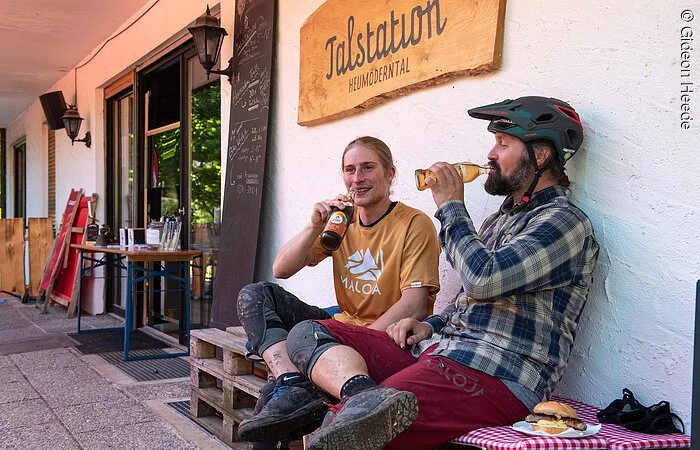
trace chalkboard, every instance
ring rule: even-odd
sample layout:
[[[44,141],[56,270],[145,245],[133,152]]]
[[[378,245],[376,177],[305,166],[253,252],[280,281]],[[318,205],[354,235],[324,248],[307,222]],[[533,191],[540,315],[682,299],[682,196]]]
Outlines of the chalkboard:
[[[211,325],[220,329],[239,324],[236,308],[237,294],[242,287],[253,281],[256,256],[262,198],[268,137],[270,108],[272,64],[274,42],[275,0],[237,0],[235,13],[233,71],[226,174],[218,261],[214,285],[214,296],[211,314]]]

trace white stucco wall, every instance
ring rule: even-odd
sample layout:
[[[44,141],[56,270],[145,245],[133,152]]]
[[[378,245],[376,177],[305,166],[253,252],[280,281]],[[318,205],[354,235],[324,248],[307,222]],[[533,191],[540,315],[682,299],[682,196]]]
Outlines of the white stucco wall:
[[[323,1],[281,2],[279,15],[277,80],[274,107],[273,141],[261,241],[260,275],[271,278],[269,267],[278,248],[304,226],[314,202],[344,191],[340,174],[340,155],[347,141],[366,133],[382,138],[392,148],[398,170],[393,197],[433,214],[435,206],[429,193],[414,190],[412,171],[438,160],[483,162],[493,140],[484,122],[467,117],[469,107],[524,95],[550,95],[566,100],[576,107],[584,122],[586,134],[583,150],[568,165],[574,201],[590,215],[601,245],[599,265],[570,362],[557,393],[604,406],[621,395],[623,387],[629,387],[645,405],[668,399],[673,409],[690,424],[695,284],[699,276],[697,179],[700,163],[693,155],[700,142],[700,94],[694,94],[692,113],[696,118],[689,131],[680,128],[680,47],[681,11],[694,6],[685,2],[619,2],[509,1],[507,7],[502,68],[494,74],[464,79],[410,94],[350,118],[311,127],[296,125],[299,61],[299,28]],[[305,300],[326,306],[334,301],[328,264],[304,271],[281,283]],[[467,208],[477,224],[500,204],[500,200],[486,195],[480,180],[466,187]],[[443,292],[455,293],[460,284],[448,267],[443,267]],[[700,62],[692,67],[693,80],[700,81]]]
[[[313,202],[341,193],[340,155],[347,142],[366,133],[382,138],[392,148],[398,170],[393,197],[432,214],[435,208],[429,192],[415,191],[412,171],[438,160],[484,162],[493,139],[484,122],[467,117],[468,107],[526,95],[548,95],[566,100],[576,107],[585,124],[586,140],[580,153],[567,165],[575,202],[591,216],[601,247],[599,265],[572,357],[557,393],[602,406],[621,396],[622,387],[630,387],[645,405],[668,399],[676,412],[690,425],[695,283],[699,277],[700,257],[695,249],[699,241],[697,179],[700,163],[693,155],[700,143],[700,94],[693,94],[691,130],[680,129],[680,41],[681,11],[688,8],[700,13],[699,2],[611,2],[600,0],[579,3],[550,0],[511,0],[507,5],[502,68],[493,74],[463,79],[402,97],[355,116],[313,127],[296,125],[299,65],[299,28],[323,1],[279,1],[273,111],[258,267],[259,278],[272,279],[271,264],[278,249],[308,221]],[[186,26],[204,11],[205,1],[161,0],[143,19],[110,43],[88,64],[78,70],[78,105],[85,120],[80,136],[90,129],[94,144],[90,150],[80,143],[72,147],[62,131],[56,133],[57,214],[61,213],[70,189],[77,186],[104,197],[104,111],[100,88]],[[8,144],[26,134],[28,154],[28,212],[46,215],[45,185],[46,169],[31,165],[31,158],[45,154],[43,114],[38,101],[8,127]],[[334,302],[329,263],[302,271],[282,284],[307,302],[325,306]],[[478,225],[501,201],[484,193],[481,179],[465,188],[467,208]],[[443,262],[441,305],[459,288],[459,280]],[[226,146],[230,85],[224,80],[222,87],[222,146]],[[222,24],[232,33],[233,3],[228,0],[221,3]],[[73,72],[50,89],[63,91],[68,101],[72,101]],[[700,84],[700,65],[692,49],[692,80]],[[230,35],[223,47],[223,61],[231,56]],[[105,206],[101,204],[96,215],[102,220]],[[700,29],[700,18],[689,24]]]

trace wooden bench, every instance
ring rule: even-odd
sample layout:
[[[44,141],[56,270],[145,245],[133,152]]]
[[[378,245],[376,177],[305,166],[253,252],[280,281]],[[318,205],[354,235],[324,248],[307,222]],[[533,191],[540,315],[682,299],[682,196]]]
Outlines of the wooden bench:
[[[191,374],[190,381],[190,409],[192,417],[200,424],[234,449],[250,449],[250,443],[239,441],[237,435],[237,424],[251,416],[261,388],[266,384],[266,380],[253,374],[253,363],[244,358],[246,338],[217,329],[191,330],[190,355]]]
[[[251,443],[238,440],[237,427],[240,422],[251,416],[261,389],[266,385],[269,374],[264,363],[255,363],[245,358],[247,337],[241,327],[230,327],[225,331],[214,329],[192,330],[190,336],[190,365],[191,369],[190,386],[190,411],[194,420],[231,447],[235,449],[251,449]],[[290,449],[300,449],[304,446],[300,440],[289,443]]]

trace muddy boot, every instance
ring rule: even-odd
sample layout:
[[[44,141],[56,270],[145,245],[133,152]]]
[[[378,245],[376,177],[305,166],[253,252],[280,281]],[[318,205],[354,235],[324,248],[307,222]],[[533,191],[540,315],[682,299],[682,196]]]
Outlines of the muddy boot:
[[[382,386],[378,386],[366,390],[347,398],[340,404],[331,408],[324,420],[323,425],[310,439],[308,449],[313,450],[380,450],[399,434],[409,427],[418,415],[418,407],[417,400],[414,394]]]
[[[297,435],[300,429],[314,428],[320,424],[327,410],[326,401],[326,396],[307,379],[288,385],[284,384],[284,377],[280,377],[271,393],[267,395],[267,400],[256,415],[241,422],[238,428],[239,437],[243,440],[256,442],[265,441],[273,441]]]

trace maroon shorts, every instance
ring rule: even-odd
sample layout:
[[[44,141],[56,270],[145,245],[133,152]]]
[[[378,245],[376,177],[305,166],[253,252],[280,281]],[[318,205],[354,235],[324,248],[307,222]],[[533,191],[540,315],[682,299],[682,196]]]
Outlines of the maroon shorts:
[[[386,449],[431,449],[475,429],[491,426],[510,425],[524,418],[530,412],[498,378],[462,365],[446,357],[429,355],[430,351],[426,351],[416,360],[408,350],[403,350],[384,332],[347,324],[334,320],[318,320],[339,343],[354,348],[366,361],[371,378],[382,385],[414,393],[418,399],[419,411],[418,417],[411,426],[388,445]]]

